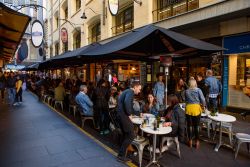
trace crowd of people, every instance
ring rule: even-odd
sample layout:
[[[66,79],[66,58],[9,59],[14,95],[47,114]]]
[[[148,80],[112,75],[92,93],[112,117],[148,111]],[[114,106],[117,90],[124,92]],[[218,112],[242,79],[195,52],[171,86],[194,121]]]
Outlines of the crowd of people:
[[[141,113],[150,113],[157,117],[162,117],[166,120],[163,126],[171,126],[173,130],[168,136],[179,136],[179,141],[186,142],[191,148],[193,145],[193,141],[195,141],[195,147],[199,149],[199,130],[201,113],[206,107],[210,110],[217,110],[218,106],[217,101],[222,89],[220,81],[214,77],[211,70],[206,70],[206,77],[199,73],[194,77],[190,77],[187,85],[184,79],[179,78],[175,88],[174,94],[170,94],[166,99],[165,94],[165,86],[163,80],[163,76],[160,72],[157,76],[158,80],[154,83],[152,87],[146,86],[142,88],[142,86],[139,81],[127,82],[119,82],[115,75],[108,75],[102,77],[99,73],[97,85],[91,82],[83,82],[80,78],[76,77],[64,80],[60,79],[54,79],[47,77],[43,78],[35,75],[25,75],[25,77],[17,73],[4,73],[0,71],[0,86],[1,98],[4,99],[4,91],[7,90],[8,94],[8,103],[12,105],[19,105],[22,101],[22,97],[23,83],[25,83],[28,89],[36,93],[40,100],[44,94],[51,95],[55,101],[63,101],[65,105],[77,105],[80,111],[84,115],[94,117],[96,127],[101,135],[106,135],[110,133],[110,118],[109,113],[111,110],[116,112],[118,124],[123,133],[122,142],[117,159],[124,162],[131,161],[126,156],[127,149],[134,139],[135,135],[134,126],[131,120],[133,115],[141,116]],[[185,103],[185,110],[180,107],[180,103]],[[186,127],[187,135],[184,132]],[[66,92],[69,92],[67,97]]]
[[[5,102],[9,104],[10,105],[16,106],[21,104],[23,100],[22,97],[22,92],[24,88],[25,84],[24,83],[24,76],[20,73],[8,72],[4,72],[0,70],[0,86],[1,100],[2,98],[1,102],[5,103]],[[7,90],[7,99],[5,96],[5,90]]]

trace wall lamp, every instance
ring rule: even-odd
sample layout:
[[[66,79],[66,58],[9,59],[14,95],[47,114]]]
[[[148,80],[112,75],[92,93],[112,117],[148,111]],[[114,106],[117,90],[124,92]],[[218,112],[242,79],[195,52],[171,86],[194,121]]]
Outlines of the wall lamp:
[[[79,18],[83,19],[87,19],[87,17],[85,11],[89,9],[90,10],[94,13],[98,15],[101,14],[96,12],[93,10],[94,9],[87,7],[89,8],[85,8],[83,13],[81,17]],[[106,15],[105,14],[105,16],[106,16]]]
[[[82,32],[77,29],[76,26],[76,25],[80,25],[82,24],[77,24],[70,21],[66,19],[59,19],[57,20],[61,20],[69,23],[77,32],[82,33]]]
[[[140,0],[134,0],[134,2],[135,2],[141,6],[142,5],[142,1]]]

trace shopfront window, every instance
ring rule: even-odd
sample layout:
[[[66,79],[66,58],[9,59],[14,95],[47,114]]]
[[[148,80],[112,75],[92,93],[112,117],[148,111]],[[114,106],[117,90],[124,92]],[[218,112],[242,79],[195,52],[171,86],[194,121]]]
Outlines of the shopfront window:
[[[134,17],[133,6],[130,7],[119,13],[116,17],[116,26],[112,27],[112,30],[113,34],[117,34],[128,31],[129,30],[133,29],[133,21]]]
[[[126,63],[122,64],[119,64],[118,69],[118,80],[121,81],[125,81],[129,79],[140,80],[140,68],[139,63]]]
[[[228,78],[229,84],[228,101],[228,105],[231,106],[243,108],[250,108],[250,59],[250,54],[236,54],[234,55],[230,55],[229,58],[229,80]]]
[[[153,11],[153,15],[154,21],[158,21],[169,17],[184,13],[188,11],[193,10],[199,8],[199,0],[157,0],[157,5],[156,10]]]

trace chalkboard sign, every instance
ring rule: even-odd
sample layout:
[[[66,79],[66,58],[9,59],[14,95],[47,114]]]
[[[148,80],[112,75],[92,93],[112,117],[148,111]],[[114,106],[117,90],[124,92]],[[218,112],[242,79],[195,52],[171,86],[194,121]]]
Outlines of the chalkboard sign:
[[[140,82],[143,87],[146,83],[147,79],[147,78],[146,63],[140,63]]]

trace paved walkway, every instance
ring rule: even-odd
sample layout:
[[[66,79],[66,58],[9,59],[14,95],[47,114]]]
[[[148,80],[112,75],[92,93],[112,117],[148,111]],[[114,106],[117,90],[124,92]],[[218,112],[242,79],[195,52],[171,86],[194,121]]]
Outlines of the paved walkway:
[[[45,105],[37,101],[37,99],[31,94],[27,92],[24,92],[24,101],[22,105],[18,106],[9,106],[0,102],[0,167],[77,167],[115,167],[126,166],[118,162],[117,163],[115,156],[102,147],[86,135],[79,129]]]
[[[91,138],[64,118],[44,104],[37,101],[37,98],[28,92],[24,92],[24,101],[22,105],[13,107],[0,103],[0,167],[86,167],[115,167],[126,166],[116,161],[113,150],[108,151],[98,144],[96,139],[108,145],[112,148],[117,151],[117,145],[112,136],[112,133],[106,136],[99,135],[99,133],[90,126],[85,126],[85,129],[96,138]],[[199,150],[189,148],[185,145],[181,143],[181,160],[176,155],[176,151],[172,150],[165,152],[160,160],[161,166],[172,167],[219,167],[223,166],[232,167],[250,167],[250,154],[247,153],[246,145],[242,144],[238,157],[234,161],[234,152],[230,149],[225,147],[221,147],[218,153],[213,150],[214,144],[205,142],[201,142],[201,146]],[[250,133],[250,123],[247,121],[244,122],[237,118],[238,121],[234,123],[234,131],[239,132],[245,132]],[[148,155],[148,151],[144,151],[143,166],[147,164],[149,159]],[[139,157],[132,157],[134,163],[137,164]],[[226,140],[229,137],[224,136]]]

